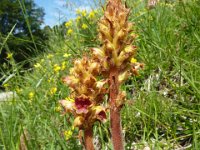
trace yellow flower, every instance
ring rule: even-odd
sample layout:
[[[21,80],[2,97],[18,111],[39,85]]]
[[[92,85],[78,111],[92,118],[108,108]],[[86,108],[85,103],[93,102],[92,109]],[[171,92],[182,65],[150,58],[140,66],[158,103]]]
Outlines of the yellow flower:
[[[82,29],[87,29],[89,27],[85,24],[82,24]]]
[[[76,12],[77,15],[81,14],[81,10],[79,9],[77,9]]]
[[[47,57],[48,59],[53,58],[53,55],[52,54],[48,54]]]
[[[55,64],[54,66],[54,70],[53,68],[54,72],[58,73],[56,72],[58,72],[62,69],[61,68],[58,64]]]
[[[16,92],[20,94],[22,91],[22,89],[18,88],[16,88]]]
[[[78,15],[86,16],[86,10],[83,10],[77,9],[76,12],[77,16]]]
[[[92,11],[90,12],[88,17],[91,19],[93,19],[95,16],[95,11]]]
[[[73,74],[74,72],[74,68],[70,68],[69,72],[71,73],[69,74]]]
[[[56,87],[52,87],[50,90],[50,94],[53,95],[56,93],[57,89]]]
[[[72,20],[69,20],[69,21],[65,23],[65,27],[67,27],[67,28],[71,26],[72,26]]]
[[[76,22],[78,22],[82,19],[81,18],[79,15],[76,19]]]
[[[36,63],[34,66],[35,68],[39,68],[42,67],[40,63]]]
[[[86,16],[86,11],[84,9],[81,13],[82,16]]]
[[[61,106],[57,106],[56,108],[55,106],[55,111],[58,112],[60,112],[62,110]]]
[[[137,59],[133,58],[131,58],[131,63],[136,63],[137,61]]]
[[[3,85],[4,89],[5,88],[9,87],[9,85],[10,84],[6,83],[4,84]]]
[[[71,129],[73,131],[75,128],[73,125]]]
[[[44,59],[41,59],[40,62],[43,63],[44,61]]]
[[[34,92],[30,92],[28,96],[30,100],[31,99],[34,97],[34,94],[35,96]]]
[[[66,62],[62,62],[61,69],[62,70],[64,70],[66,67]]]
[[[66,140],[69,140],[72,136],[73,133],[72,130],[66,130],[65,132],[64,130],[64,135]]]
[[[65,100],[72,102],[74,102],[74,99],[70,98],[71,97],[66,97]]]
[[[70,55],[71,57],[71,54],[65,53],[63,56],[63,57],[68,58]]]
[[[13,53],[7,53],[7,57],[5,58],[10,59],[13,57]]]
[[[54,82],[55,79],[51,77],[47,80],[49,83]]]
[[[70,35],[74,32],[73,31],[72,29],[68,29],[67,34]]]

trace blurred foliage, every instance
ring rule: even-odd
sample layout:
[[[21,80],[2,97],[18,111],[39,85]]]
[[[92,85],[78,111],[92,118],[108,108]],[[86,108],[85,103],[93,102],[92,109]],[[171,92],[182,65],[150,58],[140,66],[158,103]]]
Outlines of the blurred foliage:
[[[1,68],[3,63],[7,62],[7,59],[8,53],[12,53],[13,55],[14,60],[18,62],[26,60],[31,56],[33,56],[35,52],[35,50],[40,51],[44,48],[43,47],[46,37],[44,32],[40,29],[40,25],[43,23],[44,11],[42,8],[37,7],[33,0],[0,0],[0,49],[0,60]]]

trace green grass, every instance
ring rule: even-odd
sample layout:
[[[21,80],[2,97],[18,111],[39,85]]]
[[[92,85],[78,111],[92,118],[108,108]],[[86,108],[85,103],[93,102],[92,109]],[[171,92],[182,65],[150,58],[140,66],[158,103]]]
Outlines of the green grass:
[[[146,145],[156,150],[163,149],[175,149],[179,147],[188,147],[187,149],[196,150],[200,148],[200,75],[200,6],[200,1],[176,2],[168,4],[161,3],[154,9],[150,10],[146,10],[146,4],[142,2],[138,1],[127,0],[127,5],[131,8],[130,21],[135,22],[135,31],[138,36],[136,43],[138,50],[137,58],[139,62],[145,63],[145,68],[138,77],[132,77],[122,88],[128,92],[127,103],[122,111],[122,121],[125,134],[126,144],[126,149],[129,149],[133,146],[138,149],[143,149]],[[4,102],[0,104],[0,145],[1,149],[18,149],[20,142],[20,137],[24,131],[28,131],[29,136],[26,142],[29,149],[73,149],[80,149],[82,148],[76,137],[79,131],[75,130],[71,138],[67,142],[63,136],[63,132],[70,129],[72,120],[67,121],[69,116],[63,116],[55,109],[58,105],[58,100],[62,99],[68,96],[69,92],[68,88],[60,81],[63,76],[67,75],[74,59],[88,54],[89,48],[98,46],[96,24],[102,13],[101,11],[92,22],[88,17],[82,17],[78,25],[70,27],[73,31],[71,37],[64,33],[69,29],[64,29],[60,27],[53,28],[50,32],[47,52],[33,60],[29,60],[33,67],[28,70],[23,70],[23,76],[16,74],[7,80],[7,90],[13,90],[17,92],[17,97],[8,102]],[[110,134],[108,129],[109,123],[103,125],[97,124],[94,130],[102,143],[102,149],[111,149]],[[85,30],[80,27],[84,23],[90,27]],[[51,89],[57,87],[57,92],[51,94]],[[62,69],[57,72],[55,70],[59,65]],[[15,64],[15,69],[19,69],[20,64]],[[63,57],[66,53],[72,55],[68,57]],[[65,68],[61,65],[65,61]],[[33,93],[32,98],[29,93]]]

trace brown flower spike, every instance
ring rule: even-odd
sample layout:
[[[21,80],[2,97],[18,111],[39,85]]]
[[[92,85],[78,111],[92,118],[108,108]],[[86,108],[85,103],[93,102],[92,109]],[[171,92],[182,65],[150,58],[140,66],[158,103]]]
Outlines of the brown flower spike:
[[[131,74],[138,75],[138,70],[144,66],[139,63],[131,61],[134,57],[136,53],[136,46],[132,45],[135,39],[136,35],[133,33],[132,29],[133,23],[128,22],[128,18],[130,11],[124,4],[122,4],[121,0],[109,0],[106,9],[102,18],[99,22],[99,38],[103,45],[99,48],[92,48],[92,53],[93,59],[102,64],[101,69],[102,75],[103,73],[104,78],[109,80],[109,97],[110,111],[111,131],[113,146],[114,150],[123,150],[124,148],[123,143],[123,139],[121,129],[121,124],[120,111],[125,101],[126,95],[125,91],[120,91],[120,86]]]
[[[106,114],[105,109],[104,107],[100,105],[106,92],[105,84],[106,86],[107,81],[104,80],[98,81],[95,79],[99,72],[99,64],[96,62],[87,58],[88,57],[83,57],[83,59],[81,59],[75,60],[73,69],[71,68],[69,76],[63,78],[63,82],[67,84],[71,89],[71,98],[75,100],[74,101],[64,100],[60,100],[60,104],[62,105],[64,109],[64,113],[71,113],[75,116],[74,122],[74,126],[79,128],[80,130],[84,130],[84,138],[85,148],[88,150],[92,150],[94,149],[92,136],[93,136],[93,134],[92,127],[95,121],[105,122],[106,118]]]

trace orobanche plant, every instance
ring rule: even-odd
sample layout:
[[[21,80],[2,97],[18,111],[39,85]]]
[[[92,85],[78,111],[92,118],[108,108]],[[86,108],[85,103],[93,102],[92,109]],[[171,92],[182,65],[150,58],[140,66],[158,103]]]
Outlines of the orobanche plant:
[[[74,127],[78,127],[79,129],[84,131],[84,140],[85,148],[88,150],[92,150],[94,149],[93,142],[93,132],[92,128],[95,121],[99,121],[103,122],[106,118],[106,114],[105,109],[101,104],[103,100],[103,98],[106,92],[106,88],[104,87],[106,83],[104,80],[98,81],[97,82],[96,76],[97,76],[99,72],[100,64],[86,57],[82,58],[84,59],[76,60],[74,63],[74,67],[70,69],[70,75],[64,78],[63,77],[63,82],[67,84],[71,89],[71,93],[70,98],[75,100],[74,101],[64,100],[60,100],[60,104],[63,106],[66,113],[72,113],[75,118],[74,121]]]
[[[92,127],[95,121],[105,121],[106,117],[106,108],[110,109],[110,124],[111,136],[114,150],[123,150],[124,148],[122,132],[120,111],[125,102],[126,96],[126,92],[121,90],[120,87],[123,82],[127,80],[130,75],[138,75],[138,69],[143,68],[143,64],[137,62],[134,57],[136,53],[136,46],[132,45],[134,42],[136,36],[133,32],[132,28],[133,24],[127,21],[130,11],[120,0],[109,0],[105,10],[104,15],[99,22],[99,38],[102,44],[102,46],[98,48],[91,48],[92,54],[90,58],[84,57],[80,60],[76,60],[74,64],[74,68],[71,68],[70,75],[64,78],[63,81],[68,84],[71,89],[71,96],[74,100],[74,102],[70,102],[65,100],[60,101],[66,112],[71,112],[75,115],[74,126],[75,126],[84,131],[85,148],[88,150],[94,149],[92,138]],[[108,106],[103,106],[103,102],[107,93],[108,97]]]

